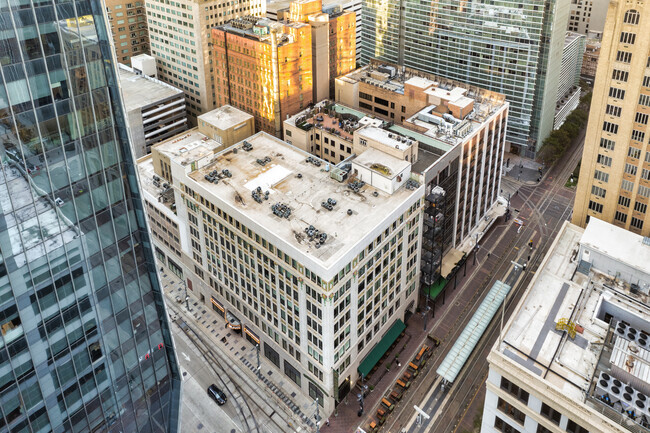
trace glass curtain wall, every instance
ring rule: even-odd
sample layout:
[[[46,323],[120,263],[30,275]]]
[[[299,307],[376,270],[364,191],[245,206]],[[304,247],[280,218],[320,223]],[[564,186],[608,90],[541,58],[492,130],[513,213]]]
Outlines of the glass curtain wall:
[[[120,432],[174,432],[178,430],[180,381],[148,235],[116,80],[115,66],[102,1],[0,0],[0,432],[66,432],[97,431]]]

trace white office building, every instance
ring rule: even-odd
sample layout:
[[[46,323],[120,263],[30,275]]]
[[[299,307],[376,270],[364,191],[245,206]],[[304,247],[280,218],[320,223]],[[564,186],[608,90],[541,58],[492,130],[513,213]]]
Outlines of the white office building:
[[[585,230],[566,221],[488,357],[489,371],[481,432],[544,433],[549,432],[594,433],[650,432],[650,309],[649,305],[650,261],[650,240],[592,217]]]

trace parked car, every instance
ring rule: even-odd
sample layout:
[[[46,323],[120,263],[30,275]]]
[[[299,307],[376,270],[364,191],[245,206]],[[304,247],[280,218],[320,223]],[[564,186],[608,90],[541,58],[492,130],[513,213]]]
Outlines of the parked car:
[[[226,394],[218,388],[215,384],[211,384],[208,388],[207,391],[209,396],[219,405],[223,405],[226,403],[227,399]]]

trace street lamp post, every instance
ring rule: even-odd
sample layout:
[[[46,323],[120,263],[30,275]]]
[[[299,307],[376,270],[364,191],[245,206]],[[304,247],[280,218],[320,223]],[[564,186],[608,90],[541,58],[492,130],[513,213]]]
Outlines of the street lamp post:
[[[257,350],[256,352],[257,354],[257,375],[259,379],[260,377],[260,372],[261,368],[260,363],[260,345],[258,342],[256,346]]]
[[[476,257],[479,247],[478,242],[478,238],[479,234],[477,232],[475,235],[475,241],[474,254],[473,265],[476,265]]]
[[[185,278],[183,277],[184,290],[185,294],[186,308],[188,312],[190,311],[189,302],[189,298],[187,290],[187,282]]]

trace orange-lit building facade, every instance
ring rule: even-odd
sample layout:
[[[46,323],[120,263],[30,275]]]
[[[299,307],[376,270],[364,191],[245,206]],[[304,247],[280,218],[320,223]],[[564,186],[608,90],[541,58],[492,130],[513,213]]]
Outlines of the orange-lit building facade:
[[[327,86],[329,95],[318,95],[316,103],[323,98],[334,98],[335,78],[354,70],[356,66],[356,13],[346,10],[342,11],[339,7],[323,12],[322,0],[297,0],[290,4],[289,13],[283,16],[290,22],[297,22],[308,23],[312,26],[313,52],[319,53],[318,47],[322,47],[327,43],[327,60],[315,54],[313,58],[314,70],[321,64],[324,68],[327,61],[327,75],[322,79],[328,82]],[[319,30],[325,23],[327,28],[323,31]],[[317,38],[327,38],[318,42]]]
[[[282,120],[302,110],[312,102],[312,42],[310,25],[302,23],[275,23],[268,20],[251,17],[245,17],[230,22],[229,24],[212,29],[213,59],[220,67],[214,68],[216,101],[217,105],[229,104],[254,115],[256,131],[265,131],[280,137],[282,128]]]

